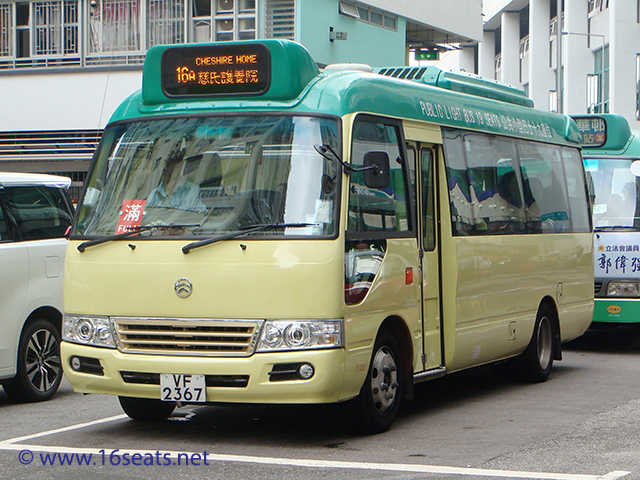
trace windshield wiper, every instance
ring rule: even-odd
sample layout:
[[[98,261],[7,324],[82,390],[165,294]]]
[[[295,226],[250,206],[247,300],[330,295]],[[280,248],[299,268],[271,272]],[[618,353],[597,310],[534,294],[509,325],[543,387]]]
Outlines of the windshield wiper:
[[[175,228],[183,228],[199,227],[199,224],[156,224],[152,225],[148,225],[131,227],[130,229],[125,232],[118,234],[101,237],[96,239],[83,242],[77,246],[78,251],[84,252],[86,248],[108,242],[114,240],[122,239],[145,231],[164,230]]]
[[[600,226],[594,227],[594,231],[597,232],[609,231],[622,230],[635,230],[640,231],[640,226],[624,225],[612,225],[610,226]]]
[[[218,236],[195,242],[190,243],[181,248],[184,254],[188,254],[192,249],[222,241],[237,238],[255,232],[271,229],[280,228],[299,228],[318,225],[314,223],[276,223],[274,224],[267,224],[253,225],[242,227],[238,231],[223,235]]]

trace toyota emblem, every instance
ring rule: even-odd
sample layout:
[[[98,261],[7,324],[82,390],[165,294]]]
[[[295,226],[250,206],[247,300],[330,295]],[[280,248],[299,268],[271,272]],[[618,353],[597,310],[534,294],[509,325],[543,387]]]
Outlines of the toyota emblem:
[[[192,292],[193,288],[191,281],[188,278],[184,277],[177,280],[174,286],[175,293],[181,298],[186,298],[190,296]]]

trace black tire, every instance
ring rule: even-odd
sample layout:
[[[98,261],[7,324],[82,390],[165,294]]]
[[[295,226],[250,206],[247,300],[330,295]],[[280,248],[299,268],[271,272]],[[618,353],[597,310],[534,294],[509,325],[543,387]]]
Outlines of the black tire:
[[[18,402],[36,402],[48,400],[57,392],[62,379],[63,373],[61,365],[60,350],[61,337],[58,329],[49,321],[42,319],[37,319],[26,325],[22,332],[18,349],[17,373],[14,378],[3,383],[4,390],[10,398]]]
[[[175,408],[175,403],[152,399],[127,397],[119,396],[119,402],[124,412],[132,419],[138,421],[152,422],[165,420],[171,415]]]
[[[353,412],[359,428],[366,433],[372,434],[385,432],[390,428],[396,417],[399,409],[403,393],[403,384],[404,380],[401,365],[401,353],[396,340],[389,332],[382,330],[376,340],[368,373],[359,395],[352,403]]]
[[[538,312],[531,340],[527,348],[517,360],[518,369],[522,378],[526,381],[534,383],[538,383],[545,382],[548,378],[552,368],[555,355],[554,324],[553,322],[554,316],[551,310],[547,306],[542,305]]]

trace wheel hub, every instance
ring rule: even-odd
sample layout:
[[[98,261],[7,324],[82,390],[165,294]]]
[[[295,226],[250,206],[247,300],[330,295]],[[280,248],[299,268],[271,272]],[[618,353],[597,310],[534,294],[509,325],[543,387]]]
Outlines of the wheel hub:
[[[387,347],[382,347],[376,354],[373,360],[371,372],[371,383],[373,403],[378,413],[384,414],[391,408],[395,401],[398,386],[397,379],[397,368],[394,357],[391,352]]]

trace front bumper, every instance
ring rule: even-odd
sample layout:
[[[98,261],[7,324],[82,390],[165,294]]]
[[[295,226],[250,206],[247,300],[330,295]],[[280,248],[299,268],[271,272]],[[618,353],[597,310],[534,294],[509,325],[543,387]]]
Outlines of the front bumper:
[[[607,298],[605,299],[595,298],[594,307],[594,312],[593,321],[599,323],[640,324],[640,299],[618,298]]]
[[[132,397],[160,399],[160,385],[145,383],[153,380],[157,374],[205,374],[207,382],[218,386],[206,386],[207,403],[277,403],[284,404],[307,403],[331,403],[343,400],[340,396],[344,383],[345,349],[333,349],[286,352],[259,353],[246,357],[200,357],[160,355],[124,354],[116,350],[62,342],[61,349],[62,362],[65,375],[77,393],[98,393]],[[274,382],[274,365],[293,365],[307,362],[314,367],[315,374],[308,380],[280,378]],[[90,373],[75,371],[70,364],[73,356],[90,359],[101,367]]]

